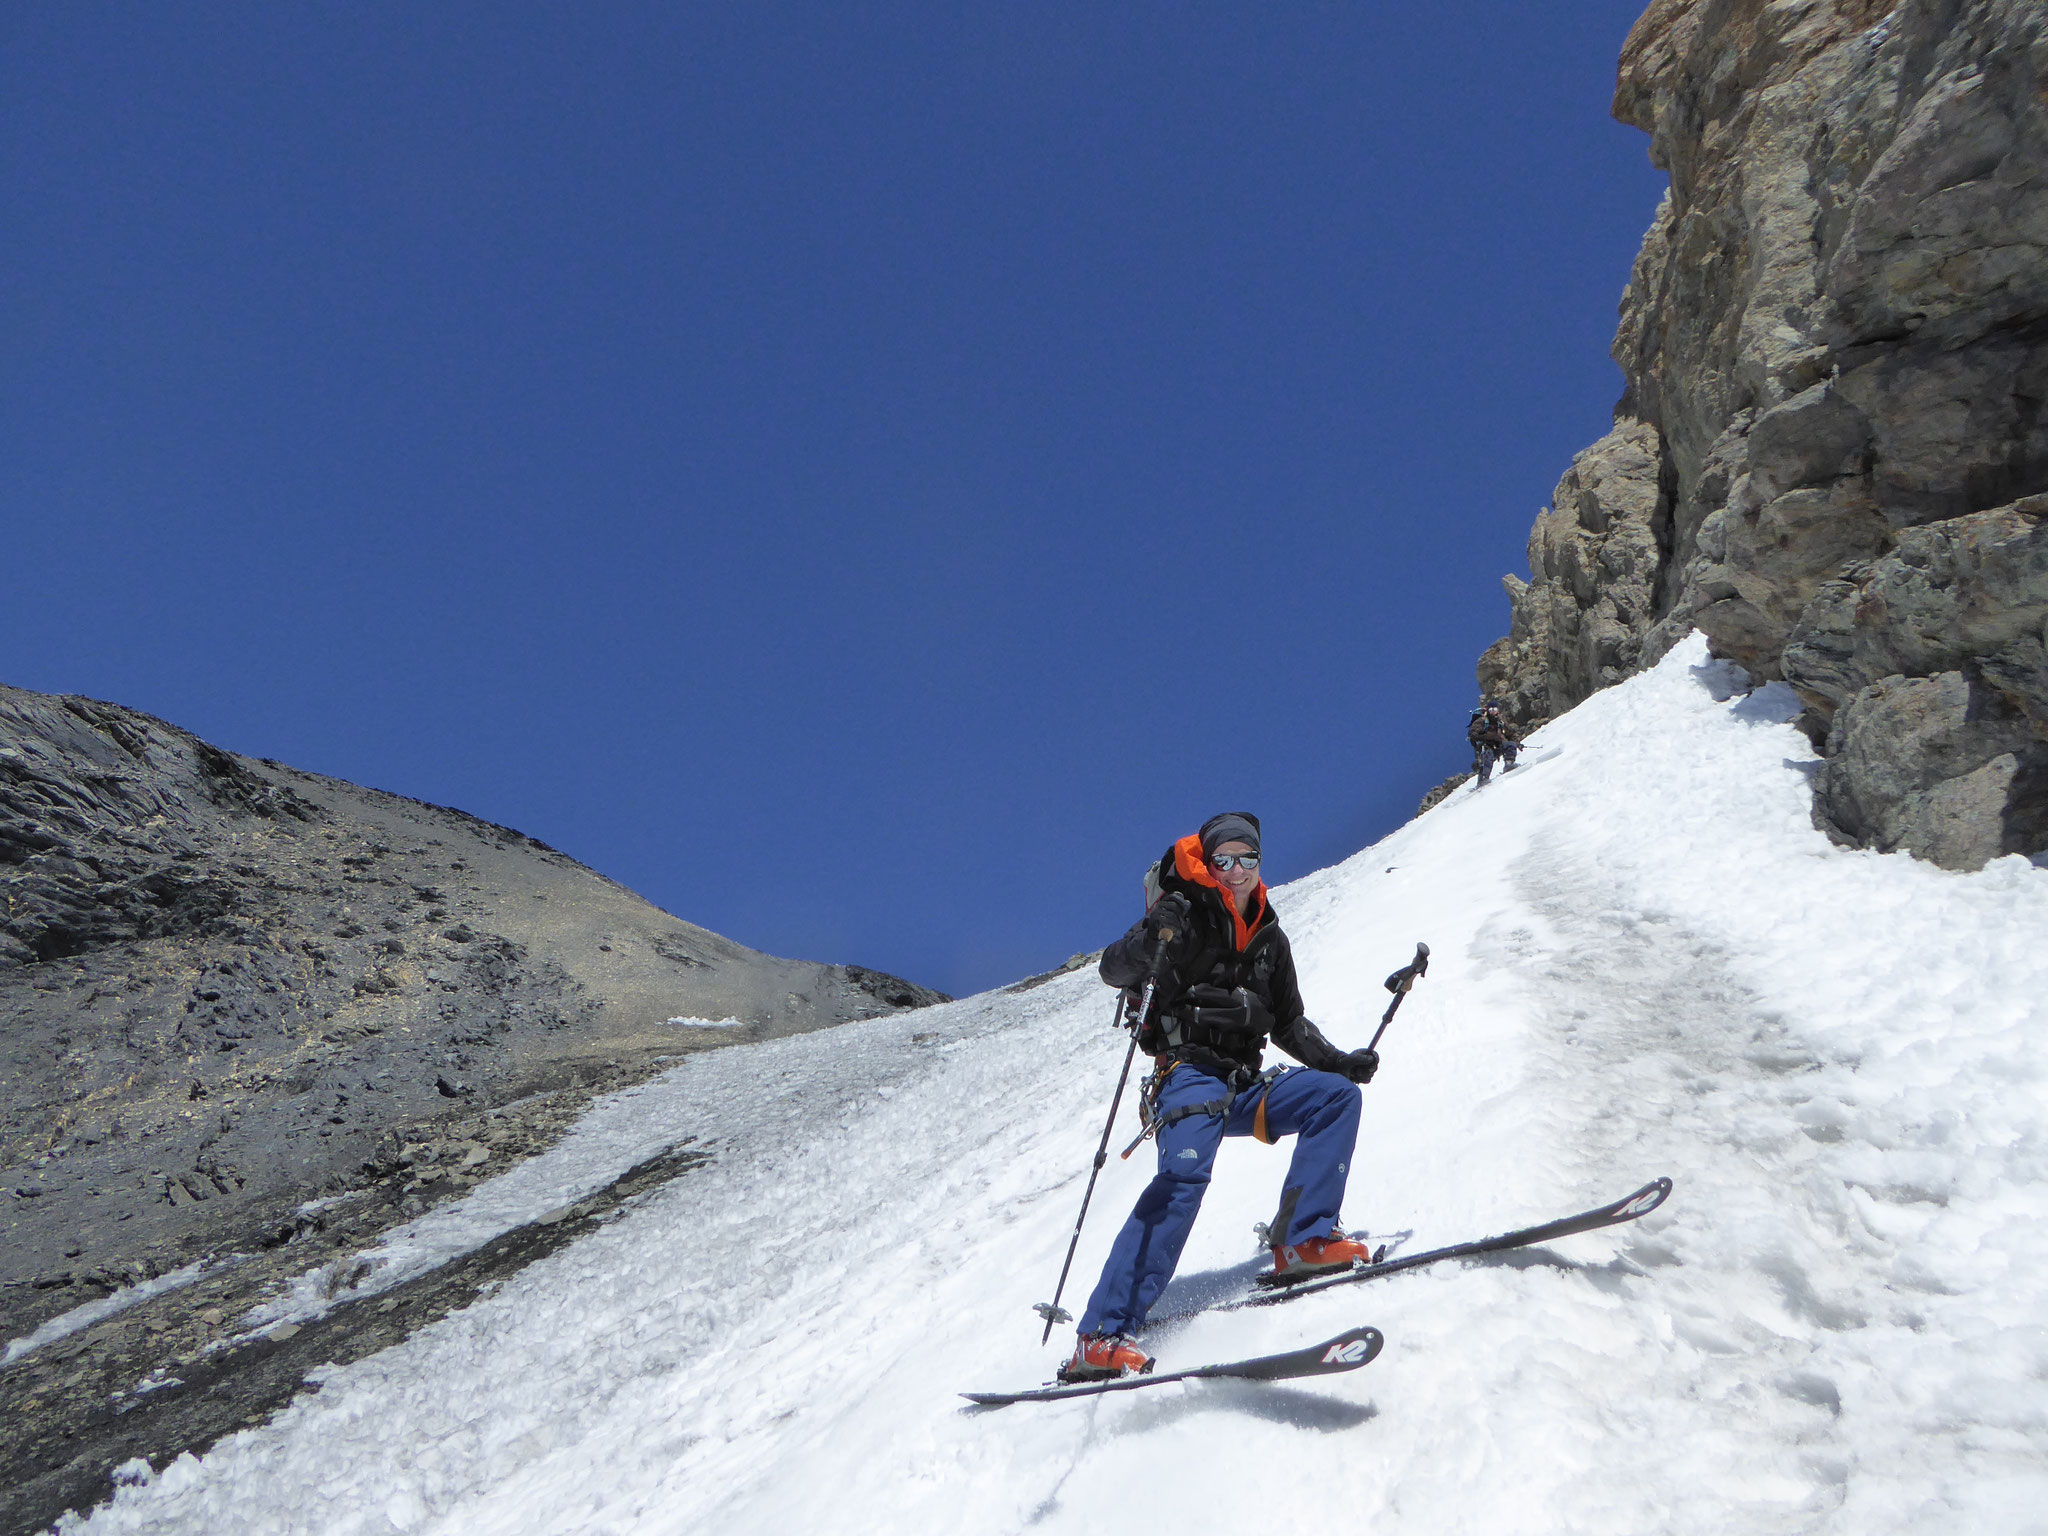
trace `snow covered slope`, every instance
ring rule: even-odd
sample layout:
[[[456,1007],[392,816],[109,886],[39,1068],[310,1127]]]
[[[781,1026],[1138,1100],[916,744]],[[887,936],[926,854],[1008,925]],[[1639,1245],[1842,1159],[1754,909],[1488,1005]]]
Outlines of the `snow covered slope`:
[[[2043,1529],[2048,1493],[2048,873],[2014,857],[1973,875],[1831,846],[1809,824],[1811,756],[1782,687],[1750,693],[1694,639],[1651,673],[1595,697],[1535,740],[1558,754],[1451,799],[1371,849],[1276,894],[1312,1014],[1340,1045],[1364,1044],[1385,998],[1378,981],[1427,939],[1435,961],[1385,1040],[1346,1209],[1347,1224],[1435,1245],[1569,1212],[1670,1173],[1677,1193],[1644,1223],[1481,1264],[1426,1270],[1269,1309],[1164,1322],[1148,1338],[1166,1366],[1282,1349],[1370,1321],[1388,1335],[1385,1356],[1361,1373],[1288,1387],[1203,1382],[1055,1406],[970,1410],[954,1393],[1043,1380],[1071,1339],[1042,1348],[1031,1304],[1049,1296],[1121,1052],[1106,991],[1089,973],[836,1031],[693,1057],[609,1117],[628,1141],[692,1133],[718,1156],[399,1348],[341,1370],[276,1421],[125,1488],[81,1530],[209,1532],[942,1532],[1280,1529],[1313,1513],[1374,1532],[2001,1532]],[[1232,1141],[1163,1315],[1243,1286],[1260,1262],[1249,1229],[1271,1210],[1288,1149]],[[1082,1296],[1149,1168],[1144,1154],[1105,1172],[1068,1300]]]

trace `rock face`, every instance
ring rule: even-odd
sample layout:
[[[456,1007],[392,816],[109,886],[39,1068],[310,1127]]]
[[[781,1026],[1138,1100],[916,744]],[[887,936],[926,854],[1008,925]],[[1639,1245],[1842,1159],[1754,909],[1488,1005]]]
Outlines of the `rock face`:
[[[220,751],[165,723],[115,705],[0,688],[0,1342],[114,1287],[178,1269],[207,1254],[258,1251],[303,1235],[306,1201],[388,1188],[395,1221],[561,1131],[578,1097],[708,1045],[798,1031],[941,1000],[940,995],[862,968],[773,959],[673,917],[545,845],[467,815]],[[421,1146],[455,1146],[491,1113],[498,1151],[462,1144],[431,1177],[414,1167]],[[741,1021],[730,1029],[669,1025],[673,1018]]]
[[[1627,378],[1613,432],[1577,457],[1530,537],[1530,582],[1508,578],[1512,632],[1482,657],[1478,680],[1524,723],[1548,718],[1657,659],[1693,627],[1758,677],[1788,680],[1809,705],[1806,727],[1828,758],[1817,788],[1816,819],[1846,842],[1910,851],[1955,869],[2048,846],[2048,527],[2048,11],[2032,0],[1657,0],[1633,28],[1621,60],[1615,115],[1645,131],[1672,184],[1633,267],[1613,351]]]

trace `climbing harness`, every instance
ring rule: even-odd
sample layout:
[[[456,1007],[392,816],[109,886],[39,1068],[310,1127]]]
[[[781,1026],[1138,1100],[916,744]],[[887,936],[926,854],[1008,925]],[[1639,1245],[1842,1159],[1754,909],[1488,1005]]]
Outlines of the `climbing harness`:
[[[1141,1128],[1139,1135],[1122,1151],[1121,1157],[1126,1160],[1147,1140],[1182,1120],[1195,1116],[1227,1116],[1240,1095],[1257,1090],[1260,1094],[1252,1132],[1256,1139],[1271,1145],[1275,1139],[1267,1130],[1266,1115],[1267,1091],[1273,1081],[1289,1069],[1283,1065],[1272,1066],[1252,1077],[1245,1068],[1246,1080],[1241,1087],[1234,1085],[1237,1074],[1233,1074],[1232,1091],[1223,1097],[1159,1112],[1158,1100],[1167,1079],[1181,1062],[1171,1061],[1155,1068],[1142,1084],[1139,1097]]]

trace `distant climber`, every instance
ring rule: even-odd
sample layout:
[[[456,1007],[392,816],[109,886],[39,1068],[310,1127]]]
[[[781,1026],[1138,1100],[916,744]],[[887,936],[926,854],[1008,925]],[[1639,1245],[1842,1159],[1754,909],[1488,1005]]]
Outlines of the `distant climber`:
[[[1520,746],[1499,702],[1489,699],[1473,712],[1468,727],[1468,740],[1474,751],[1474,769],[1479,787],[1488,783],[1496,760],[1504,760],[1504,771],[1512,771]]]
[[[1155,1060],[1145,1100],[1158,1140],[1158,1169],[1118,1236],[1082,1317],[1075,1352],[1059,1373],[1063,1381],[1093,1380],[1150,1369],[1152,1361],[1133,1341],[1172,1275],[1203,1199],[1220,1142],[1225,1136],[1297,1137],[1276,1215],[1266,1230],[1279,1283],[1344,1269],[1371,1257],[1365,1244],[1341,1233],[1338,1219],[1360,1118],[1360,1088],[1378,1069],[1375,1051],[1339,1051],[1304,1015],[1292,953],[1260,878],[1260,823],[1248,813],[1225,813],[1174,844],[1146,878],[1152,898],[1145,918],[1103,952],[1099,973],[1111,986],[1139,989],[1160,955],[1154,1006],[1137,1043]],[[1305,1066],[1260,1068],[1267,1036]]]

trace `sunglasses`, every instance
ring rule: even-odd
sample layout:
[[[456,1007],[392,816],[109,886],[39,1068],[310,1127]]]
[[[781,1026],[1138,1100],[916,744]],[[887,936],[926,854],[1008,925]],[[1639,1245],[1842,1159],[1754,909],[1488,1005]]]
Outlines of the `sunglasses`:
[[[1260,857],[1257,852],[1238,854],[1216,854],[1211,857],[1210,862],[1217,871],[1228,871],[1234,868],[1242,868],[1248,871],[1255,871],[1259,867]]]

